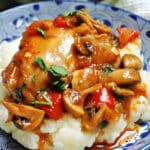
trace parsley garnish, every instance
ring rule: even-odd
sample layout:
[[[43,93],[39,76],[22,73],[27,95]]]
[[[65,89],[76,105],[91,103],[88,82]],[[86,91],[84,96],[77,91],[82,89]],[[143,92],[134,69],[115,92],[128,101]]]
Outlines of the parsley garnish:
[[[46,101],[50,102],[52,100],[49,99],[48,92],[45,90],[38,90],[37,93],[38,94],[43,97]]]
[[[49,101],[41,101],[35,100],[30,103],[33,105],[44,105],[51,106],[51,102]]]
[[[40,101],[36,99],[30,103],[33,105],[47,105],[52,106],[52,103],[48,95],[48,92],[46,90],[42,89],[41,89],[37,91],[37,94],[42,97],[43,97],[45,101]]]
[[[115,70],[115,68],[111,65],[108,64],[102,67],[102,71],[107,74],[108,74]]]
[[[64,77],[68,75],[68,74],[65,68],[61,66],[53,65],[48,68],[44,62],[42,58],[38,57],[34,58],[33,62],[34,64],[38,64],[42,70],[43,70],[49,73],[53,76],[56,77]]]
[[[34,64],[38,64],[41,69],[45,71],[47,71],[47,68],[44,62],[40,57],[35,57],[37,58],[34,58],[33,62]]]
[[[46,89],[44,88],[40,88],[39,91],[38,89],[36,93],[39,94],[42,92],[46,91]]]
[[[66,12],[62,13],[62,15],[63,17],[74,16],[76,13],[85,14],[85,12],[81,10],[77,10],[77,11],[70,12]]]
[[[61,66],[52,65],[51,67],[50,65],[50,69],[49,67],[48,72],[54,76],[55,77],[63,77],[67,76],[68,73],[67,72],[65,68]]]
[[[53,80],[50,84],[55,91],[62,91],[64,89],[65,85],[66,85],[64,81],[61,80],[61,77],[66,77],[68,74],[67,70],[63,67],[62,66],[52,65],[49,67],[47,67],[42,58],[38,57],[36,57],[35,59],[34,57],[33,63],[39,65],[40,68],[51,75],[52,75],[53,79]]]
[[[66,85],[64,81],[60,80],[54,80],[51,84],[51,85],[55,91],[60,92],[64,90],[65,86]]]
[[[46,32],[41,28],[39,27],[38,26],[37,31],[43,38],[47,38]]]
[[[36,85],[36,81],[35,76],[34,74],[33,76],[31,76],[32,83],[35,85]]]

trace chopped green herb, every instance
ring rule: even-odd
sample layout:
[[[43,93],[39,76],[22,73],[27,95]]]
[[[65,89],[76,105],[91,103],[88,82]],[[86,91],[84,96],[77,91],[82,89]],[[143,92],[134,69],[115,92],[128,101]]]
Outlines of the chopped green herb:
[[[33,105],[46,105],[51,106],[51,102],[45,101],[47,102],[43,101],[41,101],[35,100],[30,103]]]
[[[42,91],[42,96],[46,101],[51,102],[50,97],[49,99],[48,93],[49,92],[45,91],[43,93]]]
[[[68,74],[67,70],[63,67],[61,66],[53,65],[48,68],[44,62],[42,58],[38,57],[36,57],[33,61],[34,64],[38,64],[40,68],[47,72],[54,77],[53,79],[53,83],[52,81],[51,85],[54,89],[54,90],[58,91],[62,91],[64,88],[66,84],[64,84],[66,83],[59,78],[63,77],[66,77]],[[33,81],[34,83],[34,78],[32,79]]]
[[[35,76],[34,74],[33,76],[31,76],[32,83],[35,85],[36,85],[36,81]]]
[[[58,66],[54,65],[50,66],[50,68],[47,67],[42,58],[38,57],[34,58],[33,62],[34,64],[38,64],[40,67],[40,68],[49,73],[55,77],[63,77],[67,76],[68,73],[67,72],[65,68],[61,66]]]
[[[62,15],[63,17],[74,16],[76,13],[85,14],[85,12],[81,10],[76,10],[78,11],[68,12],[64,12]]]
[[[81,10],[78,10],[77,13],[84,14],[85,14],[85,11]]]
[[[122,102],[123,101],[125,97],[122,95],[118,94],[115,90],[111,89],[112,93],[118,102]]]
[[[63,77],[67,76],[68,73],[67,72],[65,68],[61,66],[52,65],[48,70],[49,74],[50,73],[55,77]]]
[[[16,97],[19,102],[23,100],[24,97],[22,91],[22,86],[21,88],[17,87],[18,88],[15,88]]]
[[[106,120],[102,120],[97,126],[98,129],[102,129],[108,125],[108,121]]]
[[[107,64],[109,65],[106,65],[102,67],[102,71],[107,74],[108,74],[115,70],[115,68],[111,65]]]
[[[22,102],[22,101],[24,97],[22,92],[23,88],[26,88],[27,86],[25,82],[22,83],[24,84],[20,87],[16,87],[15,90],[16,98],[18,102]]]
[[[44,90],[38,90],[37,93],[38,94],[43,97],[46,101],[51,103],[51,101],[48,95],[48,92],[47,91],[43,89]]]
[[[35,93],[40,94],[43,92],[47,90],[44,88],[39,88],[41,89],[37,90],[38,91]]]
[[[34,64],[38,64],[42,70],[43,69],[45,71],[47,71],[47,68],[42,58],[38,57],[34,58],[33,62]]]
[[[41,28],[39,27],[38,26],[37,31],[43,38],[47,38],[46,32]]]
[[[60,80],[55,80],[57,81],[53,81],[51,84],[52,87],[55,91],[60,92],[64,90],[65,86],[66,85],[64,81]]]

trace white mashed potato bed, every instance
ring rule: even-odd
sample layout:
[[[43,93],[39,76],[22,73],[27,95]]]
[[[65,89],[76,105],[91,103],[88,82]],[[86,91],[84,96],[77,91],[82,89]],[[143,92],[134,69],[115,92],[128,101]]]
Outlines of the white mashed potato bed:
[[[130,117],[130,121],[128,124],[123,115],[116,121],[111,122],[108,126],[103,129],[98,135],[95,133],[86,133],[82,131],[81,126],[81,120],[73,118],[71,115],[66,115],[60,120],[56,121],[49,119],[45,119],[43,123],[40,128],[42,133],[50,133],[54,147],[48,146],[47,149],[60,150],[83,150],[85,146],[91,147],[95,140],[99,140],[101,142],[107,141],[109,143],[113,143],[120,134],[127,127],[133,128],[134,124],[137,120],[141,119],[145,121],[150,120],[150,106],[149,101],[145,96],[140,96],[133,99],[131,105]],[[32,149],[37,149],[38,147],[39,136],[33,132],[25,131],[16,128],[12,122],[7,122],[8,116],[8,110],[4,106],[0,104],[0,128],[1,128],[8,133],[11,133],[13,138],[23,145],[27,148]],[[18,47],[20,40],[16,40],[9,43],[4,41],[0,46],[0,72],[6,67],[14,54],[18,49]],[[138,40],[132,44],[128,44],[125,48],[121,50],[121,56],[127,53],[133,53],[142,59],[140,55],[140,41]],[[144,71],[140,71],[142,81],[147,87],[147,94],[150,99],[150,73]],[[0,100],[3,100],[5,93],[6,95],[6,90],[2,83],[2,79],[0,77]]]

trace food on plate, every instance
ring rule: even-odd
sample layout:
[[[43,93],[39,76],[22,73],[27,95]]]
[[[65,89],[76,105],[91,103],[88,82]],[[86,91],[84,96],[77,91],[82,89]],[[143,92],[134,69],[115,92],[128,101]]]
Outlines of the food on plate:
[[[148,114],[150,111],[149,96],[150,86],[150,73],[146,71],[142,70],[142,58],[140,55],[140,47],[139,32],[125,27],[117,27],[116,34],[112,32],[111,28],[92,18],[87,11],[84,9],[60,15],[51,20],[33,21],[26,29],[22,36],[21,40],[13,41],[10,43],[2,43],[0,48],[1,52],[0,57],[5,60],[0,66],[2,74],[0,85],[1,92],[0,111],[0,127],[7,132],[12,134],[12,137],[28,149],[73,150],[93,149],[95,145],[103,144],[101,145],[113,147],[120,137],[124,133],[128,130],[136,130],[138,120],[148,121],[150,118]],[[6,48],[13,46],[11,51]],[[11,56],[9,59],[7,53]]]

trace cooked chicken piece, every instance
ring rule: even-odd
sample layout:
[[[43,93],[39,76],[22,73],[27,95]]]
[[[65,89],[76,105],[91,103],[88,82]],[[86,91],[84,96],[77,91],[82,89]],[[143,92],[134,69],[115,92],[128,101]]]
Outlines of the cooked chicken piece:
[[[13,58],[9,65],[5,70],[3,73],[3,80],[5,84],[10,91],[16,97],[16,93],[17,89],[20,89],[20,93],[21,93],[23,98],[25,98],[27,103],[29,103],[34,100],[35,95],[37,90],[47,87],[50,80],[50,76],[43,70],[37,65],[33,63],[33,60],[37,57],[38,57],[42,58],[46,65],[49,66],[53,64],[58,65],[64,66],[66,68],[70,71],[74,69],[74,61],[72,57],[72,53],[71,48],[74,41],[73,34],[73,30],[69,29],[55,28],[51,20],[44,20],[46,21],[41,21],[35,22],[28,27],[26,31],[23,35],[23,38],[20,45],[20,49]],[[46,39],[41,36],[40,34],[36,33],[36,27],[34,26],[39,26],[41,29],[44,25],[45,26],[49,29],[45,29],[45,30],[47,37]],[[31,31],[33,32],[34,31],[35,33],[30,33]],[[23,87],[23,85],[24,84],[27,86]]]
[[[53,79],[52,76],[48,73],[47,68],[53,65],[61,66],[65,68],[70,75],[66,77],[65,81],[67,81],[67,85],[69,85],[68,81],[71,81],[70,76],[72,75],[72,71],[74,77],[72,83],[74,88],[76,83],[75,78],[82,78],[73,71],[90,66],[93,64],[109,63],[114,64],[117,58],[115,53],[111,51],[111,47],[115,47],[115,41],[110,29],[101,23],[93,20],[85,13],[82,14],[76,13],[76,15],[72,17],[68,17],[66,20],[72,25],[68,24],[62,28],[60,22],[56,22],[57,19],[52,20],[34,21],[31,25],[27,27],[25,32],[23,33],[23,37],[20,44],[19,51],[15,55],[10,63],[7,67],[3,72],[3,81],[13,97],[18,101],[26,104],[30,104],[36,98],[38,89],[49,89]],[[91,71],[88,73],[82,73],[82,75],[88,75],[84,82],[88,80],[92,75]],[[97,32],[97,27],[95,28],[95,25],[100,27],[102,31],[101,33]],[[89,86],[92,86],[95,81],[93,76],[92,85],[89,82]],[[96,32],[90,32],[91,27],[95,29]],[[86,89],[84,84],[80,88]],[[84,28],[86,25],[86,33]],[[76,90],[81,90],[79,89],[76,88]],[[36,58],[36,63],[34,62]]]

